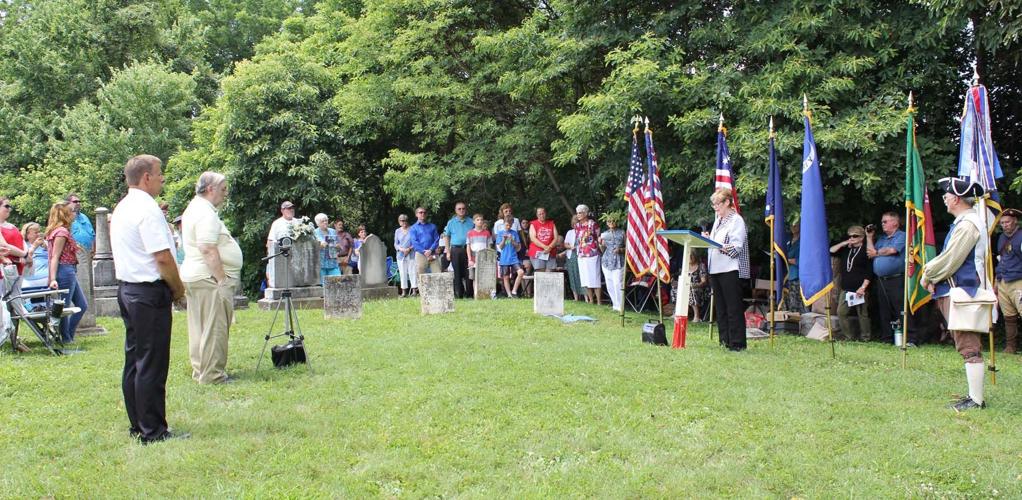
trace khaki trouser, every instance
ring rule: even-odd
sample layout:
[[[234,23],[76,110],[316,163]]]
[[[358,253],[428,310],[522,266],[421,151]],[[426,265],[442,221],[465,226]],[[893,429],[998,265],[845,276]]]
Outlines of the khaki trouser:
[[[223,382],[227,379],[226,366],[228,351],[228,335],[233,316],[233,301],[234,293],[239,283],[237,279],[228,277],[219,286],[212,277],[198,281],[186,283],[187,312],[189,339],[189,355],[194,379],[202,384]]]
[[[427,259],[422,253],[416,253],[415,258],[416,268],[419,275],[427,273],[427,272],[436,273],[442,272],[439,256],[432,259]]]
[[[956,349],[960,354],[966,363],[982,363],[982,341],[981,334],[976,332],[960,331],[951,330]],[[950,297],[942,297],[937,299],[937,305],[945,320],[949,319]]]
[[[999,279],[996,283],[998,304],[1004,316],[1018,316],[1020,312],[1020,302],[1022,302],[1022,280],[1018,280],[1009,282]]]

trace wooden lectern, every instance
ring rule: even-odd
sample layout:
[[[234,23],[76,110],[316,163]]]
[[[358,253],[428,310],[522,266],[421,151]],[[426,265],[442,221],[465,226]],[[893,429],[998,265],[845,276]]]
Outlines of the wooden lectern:
[[[667,239],[679,244],[683,245],[684,249],[682,265],[680,267],[679,275],[675,278],[679,280],[675,304],[674,321],[674,338],[672,344],[673,348],[684,348],[687,329],[689,301],[691,290],[691,286],[688,269],[692,248],[710,248],[714,249],[721,248],[721,244],[690,230],[664,230],[656,232]]]

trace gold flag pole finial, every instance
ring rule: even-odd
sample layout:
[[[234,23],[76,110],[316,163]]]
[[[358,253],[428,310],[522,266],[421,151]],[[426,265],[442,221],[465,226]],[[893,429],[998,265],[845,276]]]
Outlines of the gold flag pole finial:
[[[975,62],[972,64],[973,70],[973,74],[972,83],[971,81],[972,86],[978,86],[980,83],[980,75],[979,77],[977,66]]]
[[[719,119],[718,131],[727,131],[724,127],[724,117],[722,113],[721,114],[720,112]]]
[[[769,123],[769,135],[770,139],[775,137],[774,125],[773,118],[774,117],[770,116]]]
[[[644,118],[644,122],[646,131],[650,130],[649,129],[649,120],[648,116],[645,116]]]
[[[808,113],[809,110],[808,105],[807,95],[805,92],[803,95],[803,103],[804,113]]]

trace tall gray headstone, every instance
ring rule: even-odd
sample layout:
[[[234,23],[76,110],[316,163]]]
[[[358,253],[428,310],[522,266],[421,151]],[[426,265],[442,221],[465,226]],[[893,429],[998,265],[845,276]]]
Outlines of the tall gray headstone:
[[[361,281],[363,299],[392,298],[397,297],[397,288],[389,285],[387,277],[387,247],[378,236],[370,234],[362,244],[359,251],[360,255],[358,264]]]
[[[497,285],[496,273],[497,265],[497,255],[495,250],[487,248],[476,252],[475,257],[475,278],[473,283],[474,289],[474,298],[478,300],[489,300],[492,298]]]
[[[450,312],[454,311],[453,273],[449,272],[444,272],[440,273],[427,273],[419,275],[418,280],[421,303],[421,314],[437,314]]]
[[[268,286],[272,288],[294,288],[319,285],[320,261],[319,244],[315,237],[307,235],[294,241],[289,258],[282,256],[274,257],[268,265],[269,279]],[[275,241],[271,246],[271,251],[275,254],[279,252]],[[288,276],[286,263],[290,263],[290,276]]]
[[[86,335],[93,335],[107,332],[104,328],[97,326],[96,320],[95,301],[92,274],[92,262],[91,251],[89,251],[79,248],[77,254],[78,261],[77,272],[77,280],[82,290],[86,300],[87,308],[79,323],[77,330],[77,334]]]
[[[534,274],[534,284],[535,288],[534,297],[534,312],[538,314],[562,316],[564,313],[564,277],[562,272],[538,272]]]
[[[324,317],[328,319],[358,319],[362,318],[363,304],[359,275],[345,275],[343,276],[329,276],[325,277],[324,298]]]
[[[96,233],[95,250],[92,260],[92,273],[93,301],[90,305],[96,316],[115,317],[120,317],[119,308],[117,304],[117,281],[112,256],[109,227],[109,209],[100,206],[96,210],[95,229]]]

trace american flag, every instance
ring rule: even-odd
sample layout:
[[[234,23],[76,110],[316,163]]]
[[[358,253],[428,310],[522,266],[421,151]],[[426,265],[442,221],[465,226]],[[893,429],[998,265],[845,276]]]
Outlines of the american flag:
[[[641,277],[648,273],[652,262],[652,258],[648,240],[648,216],[646,210],[646,192],[644,180],[645,175],[637,141],[638,124],[633,130],[633,145],[625,194],[625,198],[628,203],[628,216],[626,238],[626,262],[634,276]]]
[[[648,174],[646,189],[648,190],[646,202],[647,220],[647,248],[653,249],[651,256],[651,271],[655,265],[655,274],[661,281],[670,282],[669,255],[666,238],[656,233],[666,228],[663,206],[663,201],[659,177],[659,169],[657,159],[653,145],[652,130],[646,121],[645,141],[647,152]]]
[[[717,154],[715,176],[715,189],[724,188],[730,189],[732,193],[732,204],[736,212],[740,214],[740,209],[737,192],[733,181],[732,166],[726,139],[727,130],[723,125],[723,117],[721,114],[720,123],[718,129]]]

